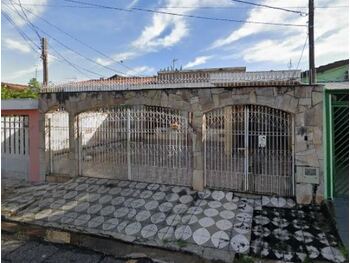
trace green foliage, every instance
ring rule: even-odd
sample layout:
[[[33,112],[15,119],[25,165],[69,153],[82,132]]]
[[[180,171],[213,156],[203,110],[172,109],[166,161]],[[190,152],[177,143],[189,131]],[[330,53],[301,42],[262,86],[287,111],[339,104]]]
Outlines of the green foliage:
[[[345,246],[340,246],[340,250],[343,255],[347,260],[349,256],[349,252],[347,247]]]
[[[34,78],[33,78],[29,81],[28,86],[29,87],[25,89],[20,91],[14,90],[8,88],[4,85],[1,86],[1,99],[6,99],[25,98],[37,98],[40,88],[40,83]]]
[[[312,263],[312,261],[307,254],[305,258],[303,261],[303,263]]]
[[[176,242],[177,246],[181,247],[179,248],[186,247],[187,246],[187,242],[183,240],[177,240]]]
[[[40,89],[40,84],[37,80],[36,78],[33,78],[29,81],[28,85],[30,89],[34,92],[38,93]]]
[[[252,257],[245,255],[239,255],[239,257],[238,258],[234,260],[234,262],[243,263],[254,263],[254,259]]]

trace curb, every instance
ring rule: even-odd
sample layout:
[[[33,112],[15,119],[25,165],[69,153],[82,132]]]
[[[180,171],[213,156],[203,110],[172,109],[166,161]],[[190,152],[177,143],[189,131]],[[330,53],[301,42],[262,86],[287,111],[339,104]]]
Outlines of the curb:
[[[89,249],[94,251],[126,260],[130,259],[151,258],[154,262],[195,263],[208,263],[213,261],[200,256],[187,252],[170,250],[165,248],[159,248],[130,243],[114,239],[99,236],[92,234],[78,233],[76,232],[63,230],[51,227],[46,227],[25,223],[17,222],[2,218],[1,227],[2,230],[10,233],[19,233],[29,238],[42,240],[53,243],[68,244],[82,248]],[[215,262],[224,262],[220,260],[215,260]]]

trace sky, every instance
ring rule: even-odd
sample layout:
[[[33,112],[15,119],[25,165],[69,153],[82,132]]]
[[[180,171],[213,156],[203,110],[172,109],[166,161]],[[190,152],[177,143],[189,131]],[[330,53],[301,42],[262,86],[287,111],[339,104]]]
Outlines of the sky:
[[[176,68],[190,69],[220,67],[247,67],[247,71],[298,69],[308,69],[307,12],[308,0],[249,0],[249,2],[283,8],[296,11],[302,11],[302,14],[264,7],[245,4],[230,0],[101,0],[2,0],[1,31],[1,80],[6,82],[27,83],[33,76],[42,81],[42,63],[40,57],[40,37],[47,37],[49,58],[49,80],[53,83],[107,77],[117,74],[143,76],[154,75],[159,71],[172,66],[174,58]],[[315,0],[315,46],[316,66],[323,65],[334,61],[348,58],[348,17],[349,9],[347,0]],[[186,15],[236,20],[240,22],[200,19],[142,11],[138,8]],[[101,6],[114,7],[118,9],[101,8]],[[92,3],[100,7],[88,5],[81,3]],[[285,25],[260,24],[261,22]]]

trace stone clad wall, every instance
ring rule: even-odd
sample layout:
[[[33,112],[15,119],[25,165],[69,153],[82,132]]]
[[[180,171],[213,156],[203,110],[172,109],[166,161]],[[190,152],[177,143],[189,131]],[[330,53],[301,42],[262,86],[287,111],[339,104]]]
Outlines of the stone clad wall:
[[[70,144],[72,173],[77,174],[76,163],[76,157],[74,123],[75,116],[82,112],[108,106],[125,105],[136,105],[141,104],[179,109],[193,113],[193,120],[192,124],[194,140],[193,154],[194,158],[193,187],[200,190],[204,188],[204,179],[202,129],[202,122],[203,114],[214,109],[232,105],[252,104],[273,107],[291,113],[294,117],[294,132],[295,166],[302,165],[318,167],[320,171],[320,184],[317,190],[317,199],[321,201],[323,194],[323,160],[322,137],[322,86],[296,86],[291,87],[248,87],[197,89],[178,89],[100,92],[42,93],[38,105],[43,116],[47,112],[58,107],[63,107],[70,115]],[[296,194],[298,202],[307,203],[311,201],[312,191],[311,185],[303,184],[296,184]],[[41,145],[44,145],[44,136],[42,136]],[[40,124],[44,127],[42,116]]]

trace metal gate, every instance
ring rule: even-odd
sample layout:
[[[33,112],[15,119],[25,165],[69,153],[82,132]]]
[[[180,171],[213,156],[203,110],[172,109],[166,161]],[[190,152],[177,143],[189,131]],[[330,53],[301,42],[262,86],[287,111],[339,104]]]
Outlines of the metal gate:
[[[333,193],[334,197],[348,197],[349,193],[349,102],[348,92],[338,92],[332,95],[332,114],[333,112],[332,121],[332,127],[333,149],[334,175],[334,191]]]
[[[205,153],[205,165],[206,185],[210,187],[223,188],[231,189],[237,191],[292,196],[294,191],[292,167],[293,165],[293,156],[292,141],[293,121],[291,115],[283,111],[263,106],[253,105],[237,105],[223,108],[212,111],[204,115],[205,127],[204,133]]]
[[[141,181],[183,185],[192,185],[192,142],[189,124],[189,113],[167,108],[141,105],[139,106],[127,106],[111,108],[103,108],[97,111],[83,113],[78,115],[80,175],[125,179]]]
[[[29,117],[26,115],[17,115],[15,116],[1,116],[1,136],[2,140],[1,151],[1,170],[4,175],[13,176],[17,176],[27,180],[29,173]]]
[[[46,163],[47,169],[50,174],[57,174],[70,175],[71,171],[70,169],[69,152],[69,116],[68,112],[64,111],[53,111],[55,112],[45,113],[45,145]]]

